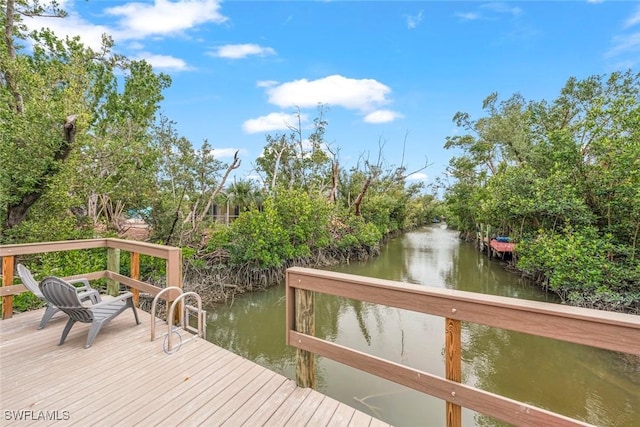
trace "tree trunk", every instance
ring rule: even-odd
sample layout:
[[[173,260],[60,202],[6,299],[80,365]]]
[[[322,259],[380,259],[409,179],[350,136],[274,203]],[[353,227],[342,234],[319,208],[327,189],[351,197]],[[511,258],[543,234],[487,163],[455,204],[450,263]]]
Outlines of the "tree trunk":
[[[4,230],[10,229],[18,225],[25,219],[29,209],[36,201],[40,199],[45,192],[50,178],[58,172],[58,162],[64,161],[68,156],[75,141],[75,132],[76,134],[75,123],[77,118],[74,114],[67,117],[64,127],[64,137],[62,143],[54,155],[53,159],[49,165],[41,174],[34,189],[28,193],[24,194],[20,200],[7,206],[7,214],[4,226]]]
[[[332,185],[329,196],[329,200],[331,203],[335,203],[337,199],[337,195],[339,178],[339,165],[337,161],[333,161],[332,164]]]
[[[14,21],[15,11],[15,0],[7,0],[6,8],[5,39],[10,63],[16,60],[16,52],[13,40]],[[15,80],[11,71],[8,69],[4,72],[4,77],[6,84],[14,98],[15,105],[13,106],[16,112],[20,115],[24,110],[24,105],[22,96],[17,87]]]
[[[363,186],[360,192],[356,198],[354,202],[354,212],[356,216],[361,216],[361,206],[364,196],[366,192],[370,186],[372,181],[372,177],[368,177]]]
[[[194,228],[202,222],[207,214],[217,194],[219,194],[223,187],[231,171],[240,167],[241,161],[238,157],[238,151],[235,151],[234,158],[232,164],[228,167],[220,183],[216,189],[210,194],[208,201],[201,213],[198,217],[194,225]]]

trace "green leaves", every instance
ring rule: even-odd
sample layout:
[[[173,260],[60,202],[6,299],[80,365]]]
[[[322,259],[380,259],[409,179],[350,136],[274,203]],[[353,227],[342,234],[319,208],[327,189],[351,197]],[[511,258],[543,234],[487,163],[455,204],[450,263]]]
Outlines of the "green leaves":
[[[83,222],[87,215],[95,223],[105,219],[109,226],[113,219],[110,213],[125,208],[144,208],[149,206],[149,196],[155,182],[157,152],[149,139],[149,127],[153,122],[164,90],[171,82],[167,76],[154,73],[150,65],[143,61],[131,61],[111,53],[113,42],[108,36],[104,37],[101,49],[97,52],[82,45],[79,38],[59,39],[49,29],[28,33],[19,25],[21,13],[37,14],[46,12],[37,2],[7,0],[5,25],[12,26],[14,37],[0,48],[0,101],[4,107],[0,108],[0,161],[0,214],[2,222],[0,237],[6,239],[24,233],[27,228],[10,233],[11,229],[29,220],[35,232],[38,228],[34,221],[63,222],[69,217],[69,209],[74,210],[76,220]],[[29,39],[31,50],[24,50],[15,43],[21,39]],[[64,13],[54,4],[49,11],[62,17]],[[75,117],[73,123],[68,122],[68,117]]]
[[[473,230],[477,222],[488,224],[518,239],[536,238],[533,242],[521,244],[523,255],[519,265],[547,277],[550,287],[568,301],[597,305],[600,297],[611,300],[618,298],[618,289],[628,289],[629,295],[640,292],[640,282],[634,272],[637,267],[637,250],[640,225],[640,74],[629,72],[581,79],[570,78],[554,101],[525,102],[517,95],[500,104],[495,93],[482,104],[488,115],[474,121],[467,114],[457,113],[453,120],[469,133],[448,138],[446,146],[463,149],[463,155],[450,161],[450,174],[457,180],[445,194],[451,219],[467,230]]]
[[[250,262],[254,262],[265,268],[281,266],[284,262],[293,259],[310,257],[312,250],[326,248],[330,244],[328,226],[331,207],[326,199],[310,196],[304,192],[295,190],[287,191],[283,190],[279,192],[277,196],[272,196],[266,199],[261,210],[253,209],[240,215],[238,219],[231,224],[229,250],[232,263],[239,264]]]
[[[548,287],[560,296],[564,302],[595,308],[632,311],[640,309],[640,273],[640,263],[629,260],[625,253],[626,248],[615,244],[611,235],[601,236],[595,227],[574,228],[567,225],[560,233],[550,233],[542,231],[535,239],[522,242],[517,246],[520,256],[518,267],[531,273],[542,273],[547,279]]]

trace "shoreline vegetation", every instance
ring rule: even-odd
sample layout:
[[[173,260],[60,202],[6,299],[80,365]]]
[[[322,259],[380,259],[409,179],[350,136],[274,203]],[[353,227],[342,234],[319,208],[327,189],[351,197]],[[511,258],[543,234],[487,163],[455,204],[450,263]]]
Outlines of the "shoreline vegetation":
[[[184,283],[185,290],[197,292],[202,298],[205,305],[211,305],[233,301],[235,296],[249,292],[260,291],[270,287],[279,285],[285,278],[286,268],[297,266],[319,268],[355,261],[363,261],[379,255],[379,247],[361,247],[342,251],[338,253],[334,250],[319,250],[315,256],[286,261],[282,266],[270,268],[261,268],[249,265],[233,266],[226,265],[223,261],[219,259],[208,262],[206,267],[198,267],[191,263],[185,264]]]
[[[570,77],[555,100],[528,101],[518,93],[502,101],[496,92],[483,101],[483,116],[476,119],[461,111],[454,116],[454,122],[465,132],[448,138],[445,147],[457,150],[458,155],[450,160],[449,176],[456,181],[447,188],[444,195],[449,224],[465,233],[475,233],[476,224],[486,224],[500,236],[509,236],[516,244],[517,257],[515,268],[546,290],[556,293],[564,304],[636,314],[640,313],[640,74],[629,71],[593,76],[580,80]]]

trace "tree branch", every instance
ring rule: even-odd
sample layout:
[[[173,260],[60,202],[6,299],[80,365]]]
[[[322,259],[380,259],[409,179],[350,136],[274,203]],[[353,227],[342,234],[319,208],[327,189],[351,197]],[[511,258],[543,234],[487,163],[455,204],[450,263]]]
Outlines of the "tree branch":
[[[212,204],[215,198],[220,192],[224,186],[228,177],[232,171],[240,167],[241,161],[238,157],[239,150],[237,150],[234,155],[233,161],[228,167],[221,181],[217,187],[210,195],[207,203],[201,213],[197,218],[197,220],[194,225],[196,226],[200,224],[204,219]]]

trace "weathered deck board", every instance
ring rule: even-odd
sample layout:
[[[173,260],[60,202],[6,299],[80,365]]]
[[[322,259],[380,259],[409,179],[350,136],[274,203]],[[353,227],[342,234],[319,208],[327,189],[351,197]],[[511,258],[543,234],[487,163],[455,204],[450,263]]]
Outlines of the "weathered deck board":
[[[44,310],[37,310],[0,321],[0,405],[3,412],[3,425],[91,425],[100,426],[201,425],[249,426],[264,425],[353,426],[386,425],[368,415],[310,389],[297,388],[295,382],[204,340],[194,340],[184,343],[180,350],[169,356],[162,351],[162,338],[150,343],[150,315],[139,310],[142,325],[135,325],[131,312],[125,312],[103,328],[90,349],[83,349],[89,325],[75,324],[63,346],[57,346],[66,318],[61,312],[42,330],[36,330]],[[52,415],[54,411],[68,414],[68,420],[14,420],[16,416]],[[158,324],[158,332],[162,334],[166,330]],[[11,417],[6,416],[5,411],[10,411]]]
[[[326,422],[332,418],[340,403],[338,401],[331,399],[324,399],[318,407],[313,415],[313,419],[321,420],[321,422]]]
[[[268,420],[296,389],[296,384],[292,381],[286,381],[252,414],[243,425],[250,426],[255,425],[259,425],[260,422],[264,420]]]
[[[310,394],[311,390],[309,389],[296,388],[292,392],[285,400],[286,404],[281,405],[267,421],[264,425],[267,426],[276,427],[287,424],[289,420],[298,407],[302,405],[307,396]]]
[[[293,386],[293,383],[287,380],[283,377],[279,375],[275,375],[247,400],[246,403],[239,407],[233,415],[224,421],[222,425],[229,427],[236,426],[241,426],[263,406],[268,406],[272,397],[280,387]]]
[[[339,404],[327,425],[330,426],[348,426],[355,412],[355,409],[343,403],[339,403]]]

